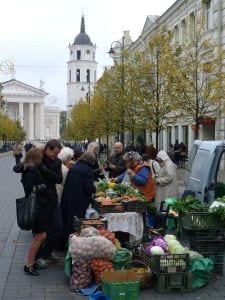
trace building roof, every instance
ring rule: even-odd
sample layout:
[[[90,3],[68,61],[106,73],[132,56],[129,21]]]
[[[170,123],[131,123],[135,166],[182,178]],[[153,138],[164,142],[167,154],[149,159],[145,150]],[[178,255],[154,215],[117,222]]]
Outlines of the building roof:
[[[85,33],[85,22],[84,17],[82,14],[81,22],[80,33],[75,37],[73,45],[91,45],[91,46],[93,45],[91,41],[89,36]]]

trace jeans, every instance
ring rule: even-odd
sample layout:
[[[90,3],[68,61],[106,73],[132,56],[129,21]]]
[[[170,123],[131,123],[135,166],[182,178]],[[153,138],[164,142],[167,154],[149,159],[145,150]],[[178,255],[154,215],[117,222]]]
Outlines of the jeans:
[[[49,223],[47,231],[47,235],[42,247],[41,247],[37,257],[38,258],[48,259],[48,258],[51,254],[61,235],[62,229],[62,220],[61,213],[58,201],[53,205],[53,206],[49,215]]]

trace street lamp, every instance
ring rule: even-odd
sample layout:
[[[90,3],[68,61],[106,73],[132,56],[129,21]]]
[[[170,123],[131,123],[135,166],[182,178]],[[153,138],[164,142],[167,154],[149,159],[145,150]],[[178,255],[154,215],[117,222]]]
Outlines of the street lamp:
[[[125,127],[124,106],[123,108],[124,102],[124,63],[124,47],[125,49],[124,40],[124,35],[122,38],[122,42],[118,41],[113,41],[111,44],[111,46],[109,52],[108,52],[111,57],[114,58],[114,61],[117,62],[116,58],[117,58],[116,54],[119,52],[115,51],[116,48],[119,48],[119,50],[121,61],[121,81],[122,95],[122,99],[123,103],[121,113],[121,123],[120,128],[121,126],[120,135],[120,139],[123,144],[124,144],[124,135]],[[115,45],[119,45],[118,47]],[[113,46],[114,44],[114,48]]]

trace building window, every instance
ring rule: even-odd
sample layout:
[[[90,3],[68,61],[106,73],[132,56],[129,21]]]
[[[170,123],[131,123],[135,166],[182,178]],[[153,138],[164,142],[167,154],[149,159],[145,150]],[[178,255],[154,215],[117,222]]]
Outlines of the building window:
[[[81,51],[79,50],[77,50],[77,60],[80,60],[81,58]]]
[[[206,29],[209,30],[212,28],[212,1],[210,0],[208,1],[207,1],[205,5],[206,5]]]
[[[90,69],[87,69],[86,78],[87,82],[90,82]]]
[[[69,82],[71,82],[71,70],[69,70]]]
[[[93,52],[93,61],[95,61],[95,52]]]
[[[179,27],[176,25],[174,28],[174,34],[175,44],[179,44]]]
[[[77,69],[76,72],[76,81],[79,82],[80,82],[80,69]]]
[[[185,35],[187,34],[186,31],[186,23],[185,18],[183,21],[182,19],[181,26],[181,34],[182,44],[184,44],[186,40],[187,36]]]
[[[191,13],[189,16],[189,29],[190,37],[193,37],[195,33],[195,17],[194,13]]]

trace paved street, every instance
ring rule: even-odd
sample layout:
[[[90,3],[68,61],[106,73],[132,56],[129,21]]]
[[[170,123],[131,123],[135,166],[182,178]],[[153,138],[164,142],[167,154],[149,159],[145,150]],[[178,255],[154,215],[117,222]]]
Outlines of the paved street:
[[[16,223],[15,202],[16,198],[23,196],[23,190],[20,181],[20,175],[16,174],[12,171],[14,160],[10,153],[6,155],[0,153],[0,299],[6,300],[21,299],[72,299],[79,300],[88,298],[82,297],[70,292],[68,288],[68,284],[64,276],[63,265],[63,260],[57,265],[53,265],[46,270],[40,270],[40,277],[34,277],[24,274],[23,269],[23,265],[27,254],[29,242],[31,238],[31,232],[20,231]],[[177,299],[182,297],[185,299],[207,299],[211,298],[216,300],[225,299],[225,283],[224,276],[212,278],[208,286],[190,293],[181,293],[159,294],[154,289],[142,290],[140,300],[159,299]],[[179,170],[178,175],[180,186],[182,192],[183,170]]]

